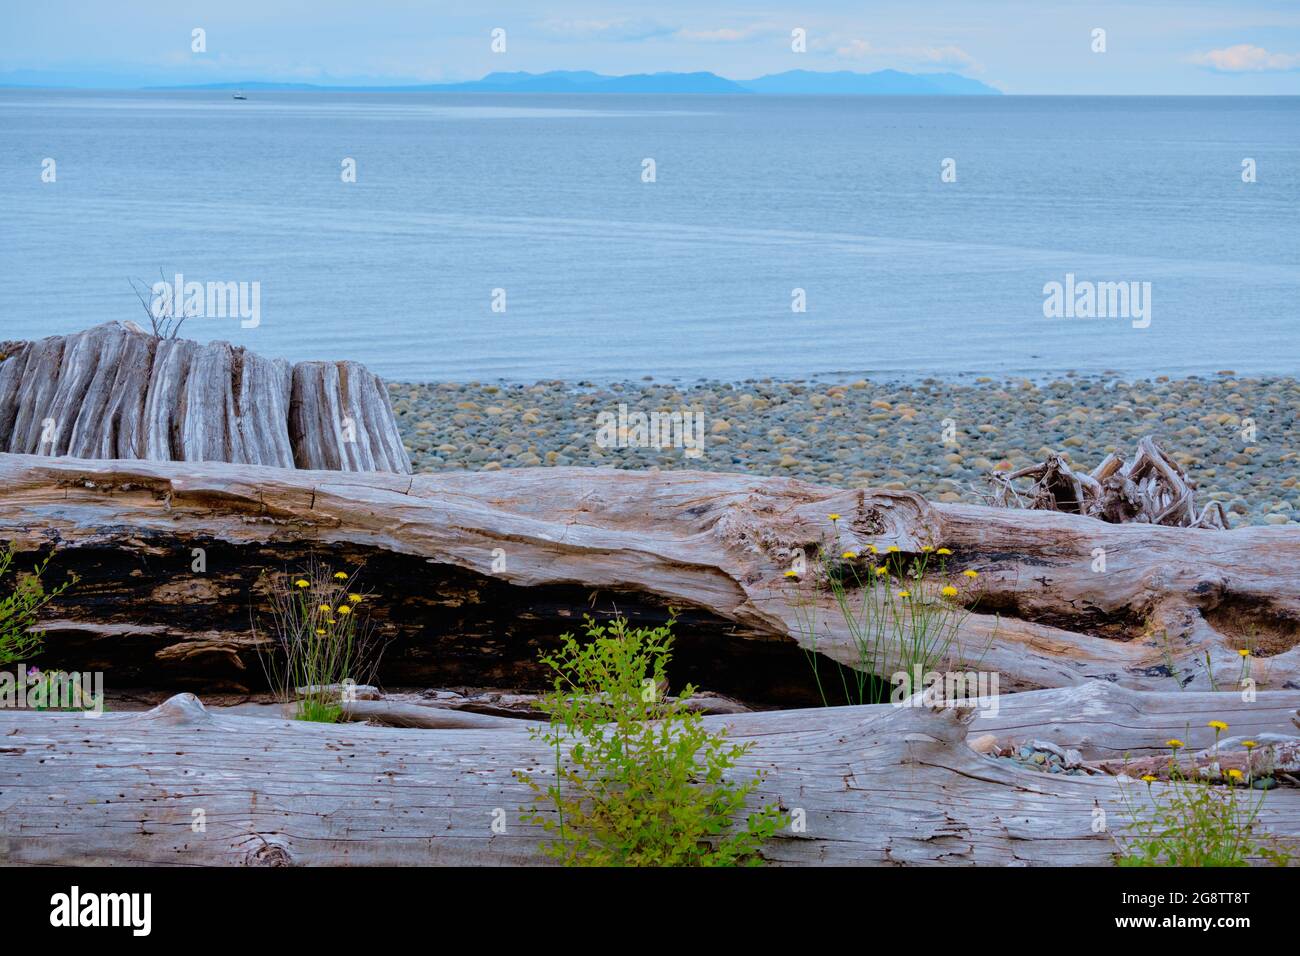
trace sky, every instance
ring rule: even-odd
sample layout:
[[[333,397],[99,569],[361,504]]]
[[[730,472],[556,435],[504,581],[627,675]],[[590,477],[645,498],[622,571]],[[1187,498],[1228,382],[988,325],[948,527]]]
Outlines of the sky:
[[[419,2],[415,0],[114,0],[0,0],[0,83],[125,87],[257,80],[362,84],[425,83],[476,79],[491,71],[582,69],[614,74],[706,70],[738,80],[791,69],[962,73],[1012,94],[1300,94],[1300,0],[1069,0],[830,0],[729,3],[710,0],[659,0],[649,3],[549,0],[537,2]],[[806,30],[806,52],[792,50],[792,30]],[[504,30],[505,51],[492,51],[493,30]],[[205,51],[192,50],[194,30],[204,30]],[[1105,30],[1105,52],[1094,51],[1096,30]]]

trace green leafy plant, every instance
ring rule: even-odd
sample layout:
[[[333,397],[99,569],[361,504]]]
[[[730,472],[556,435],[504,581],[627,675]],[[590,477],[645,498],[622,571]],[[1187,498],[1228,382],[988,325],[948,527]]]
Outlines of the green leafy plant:
[[[908,693],[921,689],[910,686],[915,674],[934,671],[940,663],[962,658],[958,637],[973,598],[969,591],[978,574],[972,570],[950,577],[947,567],[948,549],[927,547],[918,555],[905,555],[895,547],[882,552],[870,545],[866,553],[847,551],[834,555],[821,548],[814,563],[810,584],[822,584],[833,596],[835,613],[843,620],[857,660],[849,672],[839,667],[840,690],[845,704],[881,704],[891,699],[891,685],[880,676],[883,670],[906,675]],[[794,602],[796,625],[806,639],[805,649],[822,702],[827,706],[832,702],[823,681],[817,650],[819,630],[818,603],[814,598]],[[790,570],[786,576],[798,582],[803,575]]]
[[[1116,863],[1123,867],[1243,867],[1260,858],[1285,867],[1291,858],[1279,842],[1260,831],[1258,819],[1267,791],[1251,789],[1253,773],[1232,769],[1221,775],[1187,775],[1177,757],[1183,742],[1170,739],[1171,755],[1167,781],[1157,788],[1158,778],[1150,773],[1141,778],[1147,789],[1146,805],[1140,808],[1130,794],[1121,787],[1121,795],[1131,822],[1125,837],[1116,839],[1121,849]],[[1216,730],[1215,758],[1219,731],[1227,726],[1216,720],[1209,725]],[[1218,766],[1217,758],[1209,766]]]
[[[515,774],[532,789],[537,802],[524,810],[524,820],[539,824],[553,837],[544,852],[567,865],[612,866],[716,866],[761,865],[760,848],[788,818],[772,804],[747,815],[743,827],[737,823],[750,795],[762,783],[761,771],[737,782],[727,777],[752,744],[729,744],[725,732],[707,730],[702,715],[687,706],[694,689],[688,684],[675,699],[667,696],[667,666],[671,658],[671,621],[661,628],[633,629],[620,617],[607,626],[587,619],[586,644],[565,633],[560,649],[539,659],[554,672],[552,689],[540,702],[552,723],[533,728],[534,739],[544,740],[554,754],[554,782],[544,783],[522,770]]]
[[[74,581],[75,577],[46,592],[41,579],[50,563],[48,558],[33,567],[30,572],[17,574],[11,587],[4,588],[5,593],[0,598],[0,665],[21,661],[38,653],[43,645],[43,632],[36,628],[37,613],[47,604],[59,596]],[[0,588],[12,565],[16,551],[15,545],[10,544],[0,555]]]
[[[270,594],[269,640],[258,646],[268,681],[281,702],[294,705],[296,719],[328,723],[337,722],[343,714],[343,688],[346,682],[365,685],[373,680],[383,651],[365,608],[366,596],[358,591],[355,576],[312,561],[305,571],[264,576],[263,587]],[[253,631],[261,637],[255,617]]]

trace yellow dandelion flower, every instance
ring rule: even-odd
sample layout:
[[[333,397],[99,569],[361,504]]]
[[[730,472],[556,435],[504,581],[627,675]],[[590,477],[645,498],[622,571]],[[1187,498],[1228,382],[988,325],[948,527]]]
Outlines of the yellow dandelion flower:
[[[941,594],[946,597],[954,597],[958,595],[958,589],[951,585],[946,585],[941,589]]]
[[[333,618],[328,618],[330,619],[327,619],[326,623],[330,625],[334,625],[338,622]]]
[[[892,553],[896,553],[900,552],[900,547],[892,545],[887,548],[887,552]]]
[[[789,578],[798,578],[798,573],[793,570],[788,570],[784,572],[784,577]]]
[[[867,547],[872,554],[878,554],[878,548],[873,544],[869,544]]]
[[[1141,780],[1149,783],[1154,782],[1158,779],[1154,775],[1146,774],[1141,777]]]
[[[348,595],[348,600],[355,604],[356,603],[360,603],[362,600],[362,596],[359,594],[352,593]]]
[[[946,548],[939,548],[936,553],[940,555],[944,555],[947,556],[953,553],[950,549]]]
[[[326,613],[330,613],[332,610],[331,606],[327,604],[321,604],[318,608],[319,611]]]
[[[346,580],[348,576],[345,572],[339,571],[341,572],[337,572],[332,576],[336,579],[341,580]]]
[[[887,569],[883,566],[877,566],[873,569],[876,576],[881,576],[887,573]]]
[[[1227,771],[1228,777],[1234,780],[1240,780],[1244,777],[1242,773],[1239,769],[1233,768]]]
[[[974,579],[978,576],[978,572],[972,569],[967,569],[962,572],[962,575],[970,579]]]
[[[910,598],[910,592],[906,590],[903,590],[898,592],[897,596],[900,598]]]
[[[840,516],[838,513],[830,513],[828,517],[833,523],[839,520]]]
[[[925,553],[929,553],[935,550],[932,546],[923,546],[921,550]]]
[[[307,580],[299,579],[294,582],[297,587],[302,588],[306,588],[310,586],[310,584]]]
[[[1259,745],[1256,741],[1252,740],[1246,740],[1241,742],[1244,748],[1251,749]]]
[[[347,605],[340,605],[337,609],[337,613],[344,616],[351,614],[351,607]]]
[[[1249,649],[1244,648],[1237,651],[1241,657],[1246,657],[1250,656],[1251,652]]]
[[[1186,745],[1180,740],[1176,739],[1169,739],[1166,743],[1170,748],[1177,749],[1182,747]]]
[[[846,560],[852,560],[858,558],[858,553],[851,551],[846,551],[842,553],[842,558]]]
[[[1227,723],[1217,720],[1213,720],[1207,723],[1207,726],[1218,731],[1227,731],[1229,727]]]
[[[318,635],[323,635],[327,632],[323,629],[318,628],[314,631]]]

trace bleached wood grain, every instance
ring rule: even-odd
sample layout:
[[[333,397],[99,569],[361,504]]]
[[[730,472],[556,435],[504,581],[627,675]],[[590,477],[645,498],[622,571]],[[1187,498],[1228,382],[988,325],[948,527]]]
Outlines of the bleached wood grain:
[[[540,864],[540,828],[521,823],[518,810],[531,799],[512,771],[522,769],[545,780],[553,755],[518,722],[491,729],[422,730],[308,723],[214,713],[190,695],[178,695],[151,711],[97,717],[0,711],[0,849],[7,864],[196,865],[473,865]],[[1300,693],[1262,695],[1248,716],[1224,694],[1139,693],[1092,682],[1078,687],[1014,695],[1004,700],[999,720],[972,719],[972,711],[882,705],[705,717],[706,723],[754,746],[738,772],[761,769],[768,774],[753,803],[774,802],[802,816],[804,831],[783,830],[763,851],[772,864],[866,864],[1107,865],[1130,818],[1120,788],[1140,807],[1146,799],[1145,784],[1123,784],[1113,777],[1048,775],[978,755],[965,741],[974,730],[1041,738],[1074,727],[1074,741],[1095,755],[1143,738],[1158,741],[1236,710],[1229,720],[1270,724],[1293,715]],[[1300,838],[1300,792],[1280,788],[1266,796],[1260,824],[1277,838]],[[1095,830],[1096,810],[1104,811],[1105,830]],[[505,832],[493,832],[493,818],[505,820]]]

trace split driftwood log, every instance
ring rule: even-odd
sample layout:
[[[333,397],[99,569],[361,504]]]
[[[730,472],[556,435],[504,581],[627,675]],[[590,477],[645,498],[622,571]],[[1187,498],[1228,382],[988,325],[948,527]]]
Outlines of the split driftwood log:
[[[1134,459],[1128,462],[1113,452],[1089,473],[1074,471],[1064,459],[1055,454],[1045,462],[1004,475],[995,472],[987,477],[994,487],[994,500],[999,506],[1082,514],[1113,523],[1138,522],[1159,525],[1221,529],[1229,527],[1226,513],[1220,502],[1211,502],[1198,512],[1195,501],[1195,483],[1149,436],[1140,440]],[[1028,489],[1019,489],[1014,482],[1026,478],[1033,479]]]
[[[456,726],[495,726],[489,722],[473,723],[473,718],[486,717],[493,721],[527,719],[545,719],[545,713],[540,706],[540,695],[536,693],[486,692],[463,694],[448,692],[379,694],[370,699],[341,700],[345,718],[389,726],[426,727],[433,729]],[[752,709],[729,697],[701,691],[684,701],[684,709],[704,714],[734,714],[748,712]],[[464,724],[455,724],[458,713],[466,716]]]
[[[382,726],[431,729],[479,729],[498,728],[519,723],[516,719],[471,711],[390,700],[358,700],[342,702],[343,718],[348,721],[366,722]]]
[[[357,362],[289,362],[268,359],[225,342],[200,343],[151,335],[130,323],[107,323],[79,333],[27,342],[0,342],[0,452],[86,458],[232,462],[294,468],[411,473],[384,383]]]
[[[148,712],[98,716],[0,711],[0,861],[13,865],[486,865],[546,863],[538,848],[545,834],[519,817],[532,798],[513,773],[521,769],[544,782],[553,770],[553,754],[519,722],[484,730],[411,730],[320,724],[216,714],[190,695],[179,695]],[[800,821],[764,845],[763,856],[773,864],[860,864],[1107,865],[1132,821],[1128,807],[1147,807],[1147,786],[1109,776],[1048,775],[978,754],[965,742],[972,729],[987,723],[1001,736],[1055,737],[1092,757],[1113,753],[1136,738],[1162,740],[1241,707],[1239,694],[1139,693],[1095,683],[1004,698],[998,718],[987,722],[972,710],[877,705],[706,717],[708,727],[725,727],[734,740],[753,744],[736,773],[766,772],[752,805],[777,803]],[[1300,790],[1281,788],[1267,793],[1259,819],[1261,832],[1288,844],[1300,839]],[[1253,705],[1251,720],[1295,711],[1300,693],[1262,694]]]
[[[791,480],[730,474],[546,468],[406,477],[188,463],[100,461],[0,455],[0,537],[28,553],[53,550],[54,567],[81,577],[48,611],[49,666],[112,668],[115,686],[249,686],[262,675],[249,625],[250,609],[265,602],[258,570],[295,568],[313,554],[348,566],[365,565],[362,581],[376,596],[368,604],[389,644],[380,677],[388,685],[537,688],[546,684],[536,656],[589,613],[622,613],[635,622],[663,622],[672,607],[679,613],[673,679],[767,706],[816,703],[809,681],[809,654],[888,676],[899,667],[889,648],[865,660],[827,589],[811,578],[790,581],[784,574],[799,560],[813,567],[816,554],[898,547],[905,557],[929,547],[951,549],[948,566],[973,612],[964,619],[949,667],[998,674],[1001,692],[1072,685],[1094,678],[1145,689],[1238,687],[1242,677],[1261,689],[1300,688],[1300,536],[1294,528],[1255,527],[1221,531],[1104,522],[1065,513],[929,503],[913,493],[836,490]],[[804,626],[811,613],[818,620],[815,643]]]
[[[1161,780],[1168,780],[1175,775],[1185,780],[1207,780],[1220,781],[1227,779],[1232,771],[1236,771],[1239,780],[1249,780],[1280,775],[1291,782],[1300,771],[1300,737],[1277,734],[1264,734],[1261,740],[1251,740],[1251,748],[1243,747],[1239,739],[1195,752],[1143,757],[1137,760],[1125,759],[1100,762],[1096,766],[1105,772],[1139,778],[1149,775]]]

